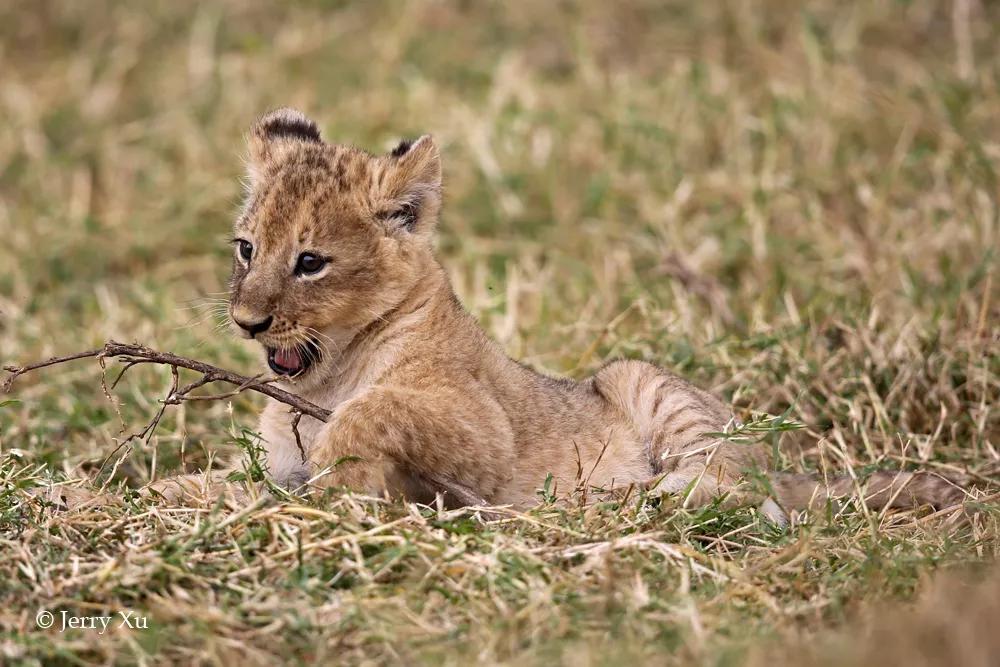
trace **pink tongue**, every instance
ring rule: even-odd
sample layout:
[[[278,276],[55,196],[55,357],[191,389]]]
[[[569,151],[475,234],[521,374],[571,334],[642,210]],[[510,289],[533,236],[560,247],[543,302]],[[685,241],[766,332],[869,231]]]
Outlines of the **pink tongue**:
[[[286,350],[279,349],[275,351],[274,359],[275,363],[280,366],[293,372],[299,370],[302,364],[300,354],[298,349]]]

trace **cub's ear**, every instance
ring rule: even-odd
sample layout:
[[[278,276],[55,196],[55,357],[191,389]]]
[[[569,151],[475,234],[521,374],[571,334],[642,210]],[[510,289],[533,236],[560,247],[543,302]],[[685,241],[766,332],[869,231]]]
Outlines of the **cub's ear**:
[[[376,216],[389,233],[429,234],[433,229],[441,206],[441,166],[438,148],[430,135],[424,135],[415,141],[404,141],[384,157],[385,177],[382,184],[384,203]]]
[[[299,111],[289,108],[279,108],[265,114],[254,123],[247,138],[248,148],[248,170],[251,183],[255,185],[270,166],[280,162],[287,153],[301,143],[322,143],[321,137],[317,124]]]

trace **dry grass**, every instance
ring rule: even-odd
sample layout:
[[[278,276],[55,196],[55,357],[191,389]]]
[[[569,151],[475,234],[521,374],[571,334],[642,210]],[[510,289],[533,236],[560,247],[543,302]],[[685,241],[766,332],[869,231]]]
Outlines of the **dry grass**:
[[[941,576],[917,596],[912,605],[882,603],[869,605],[845,628],[817,638],[805,636],[782,647],[767,644],[755,647],[748,665],[755,667],[788,664],[830,667],[847,664],[887,667],[930,667],[957,665],[964,667],[992,667],[1000,654],[1000,637],[995,630],[1000,624],[1000,569],[991,572],[975,571]]]
[[[100,390],[98,367],[85,363],[20,382],[15,402],[0,407],[0,660],[53,663],[318,661],[432,663],[742,663],[747,649],[792,637],[811,643],[870,607],[910,597],[940,570],[991,560],[1000,552],[999,476],[1000,314],[996,299],[1000,90],[1000,7],[980,2],[558,3],[309,3],[286,8],[220,3],[0,3],[0,359],[7,363],[95,346],[108,338],[133,340],[249,373],[259,353],[213,329],[229,260],[225,238],[239,195],[241,134],[255,115],[274,105],[297,105],[321,119],[326,137],[381,149],[401,137],[432,131],[443,146],[447,190],[440,248],[465,303],[510,352],[541,368],[579,377],[616,355],[656,360],[730,399],[741,414],[787,412],[807,429],[771,435],[781,468],[819,470],[920,466],[968,472],[980,485],[983,512],[964,526],[913,513],[877,517],[859,510],[776,533],[749,510],[680,510],[671,502],[569,509],[544,504],[527,514],[485,523],[468,514],[346,497],[229,508],[166,508],[140,502],[61,515],[30,499],[26,490],[45,479],[94,475],[119,436],[118,418]],[[257,399],[245,397],[231,404],[189,404],[169,413],[152,441],[131,451],[108,484],[137,484],[251,445]],[[42,607],[87,616],[130,608],[150,618],[147,631],[38,630],[34,615]],[[119,391],[124,416],[132,425],[151,414],[169,379],[153,369],[138,369]],[[865,659],[831,651],[835,663]]]

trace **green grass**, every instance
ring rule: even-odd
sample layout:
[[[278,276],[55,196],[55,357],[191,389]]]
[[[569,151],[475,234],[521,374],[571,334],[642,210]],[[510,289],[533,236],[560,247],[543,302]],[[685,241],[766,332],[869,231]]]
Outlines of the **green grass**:
[[[446,189],[439,248],[463,301],[510,353],[546,371],[583,377],[611,357],[645,358],[662,364],[726,398],[744,420],[755,413],[785,415],[804,429],[763,428],[782,469],[801,471],[913,467],[965,472],[977,483],[984,511],[962,526],[912,512],[883,517],[852,511],[777,532],[750,510],[682,509],[670,500],[571,508],[550,504],[500,520],[350,497],[270,502],[245,508],[167,508],[132,499],[118,506],[68,514],[45,509],[27,490],[47,480],[95,476],[121,436],[118,413],[101,391],[99,366],[87,361],[22,377],[0,410],[0,661],[49,663],[162,662],[581,663],[742,664],[753,651],[849,629],[862,609],[917,597],[937,571],[974,568],[1000,553],[1000,508],[994,496],[1000,471],[1000,309],[995,298],[1000,241],[998,8],[986,2],[657,3],[309,2],[290,7],[217,3],[3,3],[0,18],[0,362],[15,363],[97,346],[109,338],[138,342],[250,374],[258,367],[259,351],[218,331],[212,300],[223,296],[231,251],[225,242],[240,195],[242,135],[256,115],[274,106],[295,105],[319,120],[326,138],[384,150],[400,138],[431,131],[442,147]],[[135,443],[107,483],[132,486],[246,450],[261,400],[246,395],[230,403],[198,402],[171,409],[149,443]],[[170,381],[164,370],[137,367],[115,391],[122,416],[133,429],[149,418]],[[149,617],[148,630],[58,632],[35,627],[41,608],[94,616],[129,608]]]

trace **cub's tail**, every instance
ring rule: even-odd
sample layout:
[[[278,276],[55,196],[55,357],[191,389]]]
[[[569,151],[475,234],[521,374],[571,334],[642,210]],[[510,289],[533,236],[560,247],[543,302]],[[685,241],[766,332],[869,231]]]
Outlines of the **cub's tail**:
[[[930,471],[907,472],[879,471],[871,474],[866,478],[857,478],[842,475],[825,480],[811,475],[790,473],[772,473],[768,475],[776,503],[786,512],[823,508],[829,501],[835,504],[848,499],[861,499],[869,509],[880,510],[884,508],[906,508],[927,505],[940,509],[956,505],[962,502],[966,495],[960,482]]]

